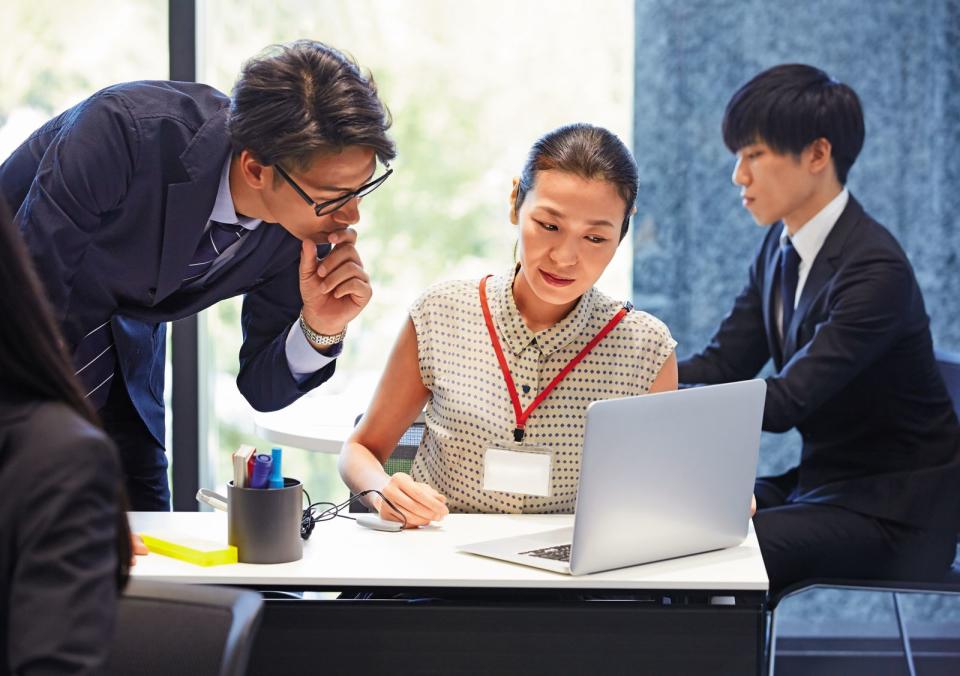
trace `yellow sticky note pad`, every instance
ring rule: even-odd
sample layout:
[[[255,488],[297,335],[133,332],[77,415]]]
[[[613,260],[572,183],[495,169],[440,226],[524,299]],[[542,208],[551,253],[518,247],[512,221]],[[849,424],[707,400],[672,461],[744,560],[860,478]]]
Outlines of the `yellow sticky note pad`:
[[[141,537],[151,553],[167,556],[201,566],[208,566],[234,564],[238,562],[237,547],[210,540],[205,540],[177,534],[156,534],[140,533]]]

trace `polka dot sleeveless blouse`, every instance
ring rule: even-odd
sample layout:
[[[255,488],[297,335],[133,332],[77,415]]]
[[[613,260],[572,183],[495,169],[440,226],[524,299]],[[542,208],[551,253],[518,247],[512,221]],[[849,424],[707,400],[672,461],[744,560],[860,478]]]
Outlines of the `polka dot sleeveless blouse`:
[[[428,484],[447,496],[451,512],[488,513],[572,513],[575,505],[587,407],[592,401],[645,394],[677,344],[664,324],[648,313],[633,310],[563,379],[527,420],[524,445],[550,448],[554,453],[551,496],[541,497],[482,490],[483,457],[487,448],[512,442],[515,425],[514,411],[481,311],[478,280],[443,282],[428,289],[411,307],[410,315],[416,331],[421,379],[432,394],[425,409],[426,429],[411,472],[414,479]],[[535,334],[527,328],[518,311],[512,294],[513,267],[505,275],[491,277],[487,283],[488,306],[524,410],[572,358],[596,335],[624,304],[593,288],[586,292],[571,313],[555,326]]]

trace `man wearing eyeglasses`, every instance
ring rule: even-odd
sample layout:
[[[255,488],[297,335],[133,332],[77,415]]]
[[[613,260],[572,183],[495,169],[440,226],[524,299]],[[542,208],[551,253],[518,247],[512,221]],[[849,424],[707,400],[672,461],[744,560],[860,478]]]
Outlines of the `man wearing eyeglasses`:
[[[202,84],[160,81],[118,84],[99,92],[42,126],[0,166],[0,192],[10,205],[59,318],[78,376],[120,451],[133,510],[169,510],[163,398],[165,322],[190,316],[226,298],[244,295],[238,387],[255,410],[281,409],[332,376],[348,324],[371,300],[371,284],[355,247],[360,201],[389,177],[396,147],[386,133],[391,121],[371,77],[341,53],[321,43],[304,40],[275,47],[246,63],[230,97]]]

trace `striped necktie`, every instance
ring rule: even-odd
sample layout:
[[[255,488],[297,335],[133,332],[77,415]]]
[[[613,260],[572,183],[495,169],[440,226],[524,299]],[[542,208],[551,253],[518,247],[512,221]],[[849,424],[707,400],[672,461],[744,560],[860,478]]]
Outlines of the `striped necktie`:
[[[86,334],[80,342],[74,354],[74,366],[86,397],[95,409],[99,410],[106,401],[116,371],[117,361],[110,321],[108,320]]]
[[[99,410],[106,401],[117,367],[117,356],[109,319],[86,334],[79,343],[73,357],[75,373],[80,380],[86,396],[95,409]],[[232,244],[243,237],[247,231],[240,224],[227,224],[211,221],[210,227],[201,239],[190,264],[184,282],[198,279],[207,273],[218,256]]]
[[[226,224],[215,221],[210,221],[210,226],[202,237],[194,254],[183,281],[187,282],[195,280],[207,273],[215,261],[230,245],[243,238],[247,231],[244,227],[238,224]]]

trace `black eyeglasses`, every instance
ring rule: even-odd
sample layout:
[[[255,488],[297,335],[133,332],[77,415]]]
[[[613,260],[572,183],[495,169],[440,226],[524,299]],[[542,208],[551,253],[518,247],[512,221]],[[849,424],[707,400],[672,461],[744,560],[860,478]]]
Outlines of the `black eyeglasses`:
[[[378,188],[394,172],[388,163],[384,163],[385,173],[355,190],[347,193],[337,198],[318,203],[309,196],[287,173],[280,165],[273,165],[275,169],[281,176],[300,196],[306,202],[313,207],[316,216],[323,216],[334,212],[340,209],[355,198],[359,199],[369,194]]]

